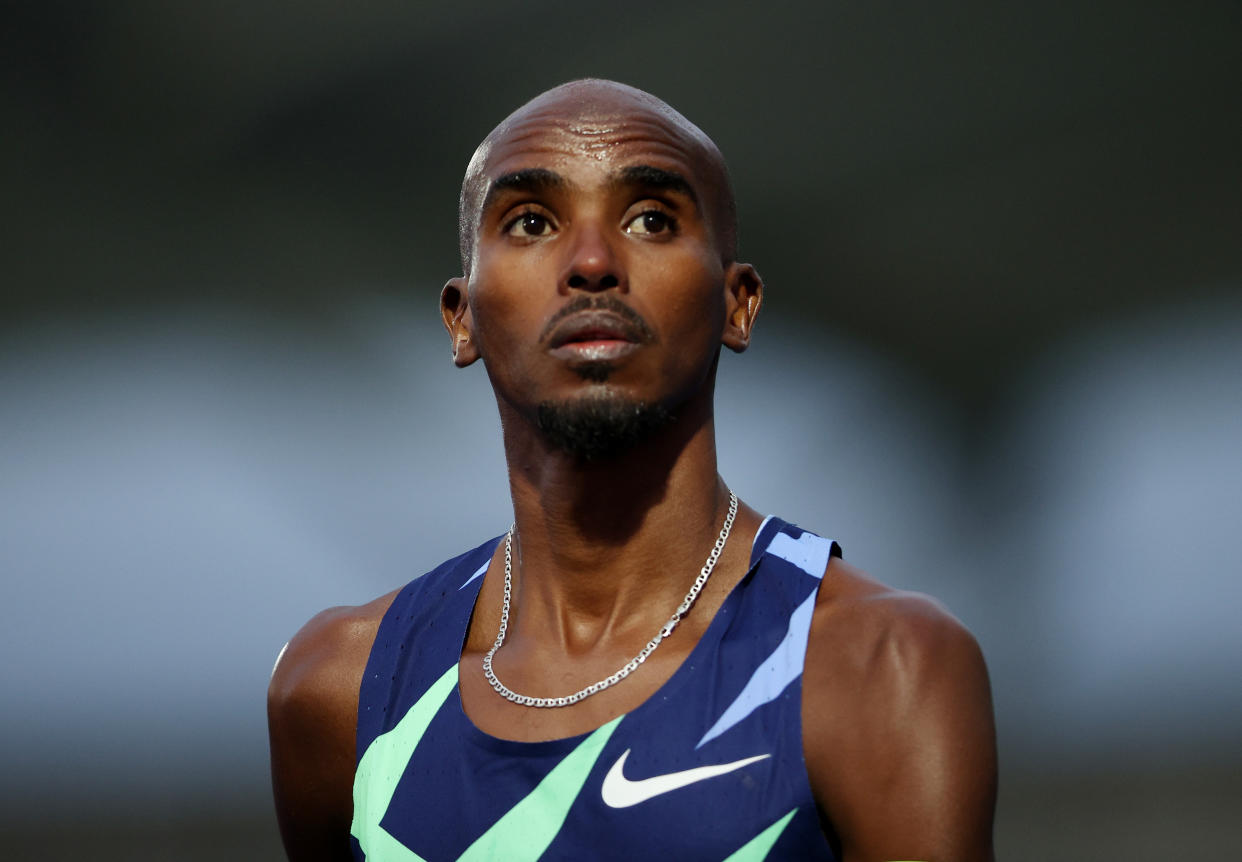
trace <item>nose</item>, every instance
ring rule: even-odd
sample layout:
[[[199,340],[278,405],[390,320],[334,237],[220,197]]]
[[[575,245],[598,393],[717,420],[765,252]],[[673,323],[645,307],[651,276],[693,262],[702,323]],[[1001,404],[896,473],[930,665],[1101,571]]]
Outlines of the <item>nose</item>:
[[[623,264],[613,244],[615,239],[608,236],[606,228],[592,222],[580,222],[573,230],[564,269],[560,281],[561,292],[566,293],[575,290],[594,292],[616,289],[627,290],[627,284]]]

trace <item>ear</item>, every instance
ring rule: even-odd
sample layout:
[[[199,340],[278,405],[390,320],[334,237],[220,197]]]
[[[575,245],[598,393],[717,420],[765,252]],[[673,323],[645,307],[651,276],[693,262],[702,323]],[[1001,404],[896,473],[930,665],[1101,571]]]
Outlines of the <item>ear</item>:
[[[762,304],[764,284],[757,271],[749,264],[735,262],[728,265],[725,274],[726,304],[726,317],[722,340],[723,345],[740,354],[748,347],[753,326]]]
[[[445,284],[440,297],[441,312],[444,325],[450,336],[452,353],[454,364],[459,367],[469,366],[480,357],[472,335],[472,317],[468,303],[467,280],[463,277],[454,277]]]

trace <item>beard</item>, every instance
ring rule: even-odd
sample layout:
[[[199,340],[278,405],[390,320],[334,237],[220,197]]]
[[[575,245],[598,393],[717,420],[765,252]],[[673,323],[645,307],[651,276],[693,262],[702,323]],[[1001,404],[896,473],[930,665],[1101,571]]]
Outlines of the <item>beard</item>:
[[[674,417],[663,405],[627,399],[610,392],[601,393],[563,402],[544,402],[537,406],[536,427],[554,448],[582,461],[601,461],[614,458],[630,450],[657,430],[669,424]]]

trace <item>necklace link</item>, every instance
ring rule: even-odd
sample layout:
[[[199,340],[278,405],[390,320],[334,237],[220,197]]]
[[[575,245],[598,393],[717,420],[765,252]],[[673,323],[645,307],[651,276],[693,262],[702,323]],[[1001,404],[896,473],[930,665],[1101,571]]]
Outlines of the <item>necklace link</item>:
[[[546,698],[518,694],[507,687],[497,677],[493,668],[493,656],[505,640],[511,607],[512,589],[512,547],[515,525],[511,525],[506,537],[505,550],[504,587],[501,618],[496,641],[484,656],[483,665],[485,678],[496,692],[511,702],[530,707],[551,708],[571,705],[621,681],[641,665],[665,638],[669,637],[680,621],[689,611],[715,567],[729,536],[738,509],[738,499],[735,493],[730,492],[729,508],[723,526],[705,563],[686,596],[675,612],[656,634],[636,656],[608,677],[567,696]]]

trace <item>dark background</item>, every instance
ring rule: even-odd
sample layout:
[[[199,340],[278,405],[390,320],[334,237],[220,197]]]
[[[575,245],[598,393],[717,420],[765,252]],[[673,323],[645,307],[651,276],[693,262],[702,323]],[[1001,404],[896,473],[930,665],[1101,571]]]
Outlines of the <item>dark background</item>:
[[[613,77],[661,95],[716,139],[729,160],[739,200],[742,254],[763,272],[769,293],[753,353],[722,365],[722,472],[753,502],[840,537],[851,559],[887,581],[940,595],[978,634],[992,665],[1003,759],[997,841],[1002,859],[1189,858],[1242,837],[1237,555],[1242,421],[1242,9],[1235,3],[656,4],[279,3],[15,3],[0,11],[0,165],[5,201],[0,331],[0,562],[9,598],[0,618],[6,663],[1,838],[23,858],[275,858],[278,846],[266,791],[262,688],[278,647],[316,608],[368,599],[504,528],[508,505],[494,417],[482,372],[453,375],[434,315],[439,286],[458,271],[454,210],[459,177],[477,141],[511,109],[548,86],[579,76]]]

